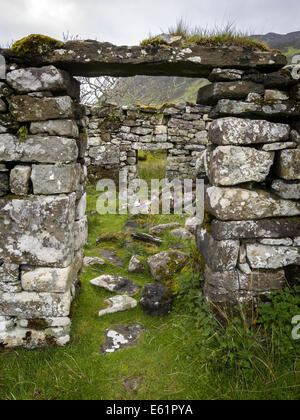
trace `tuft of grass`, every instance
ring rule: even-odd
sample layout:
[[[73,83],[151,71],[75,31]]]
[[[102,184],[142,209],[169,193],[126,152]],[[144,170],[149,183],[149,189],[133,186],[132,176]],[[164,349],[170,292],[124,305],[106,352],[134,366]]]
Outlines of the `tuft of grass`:
[[[270,51],[269,47],[264,43],[256,40],[250,37],[250,34],[239,30],[231,22],[227,23],[224,27],[216,26],[212,29],[197,27],[191,27],[184,19],[180,19],[175,26],[168,28],[168,34],[174,36],[182,36],[182,46],[185,47],[199,45],[208,47],[229,46],[238,46],[263,51]],[[158,36],[150,36],[147,40],[142,41],[141,45],[164,45],[167,43]]]

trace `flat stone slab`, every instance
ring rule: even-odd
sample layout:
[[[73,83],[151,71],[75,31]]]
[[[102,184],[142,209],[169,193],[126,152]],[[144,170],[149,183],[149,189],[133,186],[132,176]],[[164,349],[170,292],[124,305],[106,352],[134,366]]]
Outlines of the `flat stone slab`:
[[[85,257],[83,263],[84,266],[86,267],[96,265],[105,265],[105,261],[102,259],[98,257]]]
[[[101,249],[100,252],[101,256],[113,265],[120,267],[123,267],[123,263],[119,257],[118,256],[116,252],[108,249]]]
[[[153,244],[159,246],[162,244],[162,240],[151,235],[143,233],[135,233],[131,235],[133,239],[147,243]]]
[[[278,52],[271,51],[267,52],[237,46],[233,48],[224,46],[218,47],[205,47],[198,45],[185,48],[181,46],[176,47],[170,46],[118,46],[108,43],[103,43],[92,40],[86,41],[69,41],[60,48],[47,55],[42,55],[34,57],[18,57],[9,50],[0,51],[9,61],[25,63],[31,65],[53,65],[68,71],[75,76],[94,77],[108,75],[118,77],[124,77],[138,75],[167,76],[202,77],[208,77],[212,70],[217,67],[236,69],[256,69],[268,72],[275,71],[288,64],[285,56]]]
[[[123,349],[127,347],[134,346],[138,344],[138,339],[142,333],[146,331],[145,327],[141,325],[136,323],[137,324],[131,324],[127,326],[117,326],[112,329],[106,329],[106,339],[107,337],[106,343],[102,345],[100,351],[103,355],[116,352],[117,351]]]
[[[163,234],[164,232],[168,230],[177,228],[181,227],[181,224],[179,223],[174,222],[174,223],[163,224],[155,226],[152,227],[149,232],[150,232],[151,235],[155,235],[159,236]]]
[[[90,281],[91,284],[97,287],[103,288],[111,292],[120,294],[121,293],[128,294],[129,296],[133,296],[140,290],[141,286],[133,282],[127,277],[120,276],[116,275],[102,275]]]
[[[125,311],[129,309],[135,308],[137,305],[137,301],[134,299],[126,295],[119,295],[105,300],[105,304],[108,305],[108,308],[100,311],[99,313],[99,317],[109,314]]]

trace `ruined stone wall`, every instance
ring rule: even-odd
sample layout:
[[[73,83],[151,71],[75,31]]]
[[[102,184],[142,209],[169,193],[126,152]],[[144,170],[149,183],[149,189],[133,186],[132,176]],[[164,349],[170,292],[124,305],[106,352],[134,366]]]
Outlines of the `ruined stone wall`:
[[[84,110],[79,104],[79,83],[66,72],[51,66],[39,68],[19,68],[15,65],[8,63],[6,79],[0,80],[0,347],[20,347],[33,348],[51,344],[64,345],[69,341],[70,317],[71,304],[75,296],[78,283],[78,275],[81,269],[83,256],[82,248],[87,239],[87,219],[85,215],[86,200],[85,189],[86,168],[84,167],[85,139],[82,115]]]
[[[300,279],[300,101],[300,90],[298,69],[284,69],[274,73],[265,74],[254,71],[226,70],[215,69],[209,77],[213,83],[199,90],[198,104],[214,106],[209,116],[214,119],[210,126],[208,136],[209,141],[206,161],[209,184],[206,189],[206,223],[198,227],[197,234],[198,247],[205,261],[205,296],[217,305],[226,302],[236,303],[258,297],[272,290],[277,290]]]
[[[137,178],[138,151],[166,150],[167,154],[167,171],[166,175],[169,180],[190,178],[194,176],[196,168],[198,174],[205,175],[205,169],[203,165],[203,156],[208,143],[207,134],[209,122],[208,114],[213,107],[185,103],[177,105],[166,105],[160,108],[136,106],[124,106],[120,108],[111,104],[107,104],[100,107],[88,108],[87,113],[89,118],[88,127],[88,145],[85,162],[88,167],[89,177],[92,182],[105,177],[116,179],[119,175],[119,170],[127,170],[129,174],[129,179]]]

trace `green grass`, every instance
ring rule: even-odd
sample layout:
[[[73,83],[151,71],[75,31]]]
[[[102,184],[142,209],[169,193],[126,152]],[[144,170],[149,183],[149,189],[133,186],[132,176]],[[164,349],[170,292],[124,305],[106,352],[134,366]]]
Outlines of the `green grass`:
[[[166,171],[167,155],[165,151],[157,151],[149,152],[139,151],[138,174],[140,178],[146,180],[150,188],[151,184],[151,179],[157,179],[161,180],[166,178]]]
[[[267,45],[250,37],[248,33],[237,30],[232,23],[229,23],[223,27],[216,27],[212,29],[208,29],[197,27],[192,27],[181,18],[174,27],[170,27],[168,31],[170,35],[182,37],[182,46],[186,47],[198,45],[210,47],[217,46],[232,45],[256,49],[263,51],[270,51]],[[150,35],[148,39],[143,40],[141,43],[142,46],[152,45],[157,46],[168,46],[167,42],[163,40],[160,36],[154,36]]]
[[[32,351],[18,350],[5,354],[0,354],[0,400],[90,400],[119,399],[164,400],[181,399],[185,400],[202,399],[299,399],[299,368],[295,366],[288,370],[283,366],[275,366],[270,374],[267,369],[256,372],[253,380],[247,381],[237,372],[230,374],[224,370],[223,363],[219,364],[218,352],[215,356],[215,369],[208,362],[212,355],[196,344],[210,341],[206,329],[198,327],[193,316],[188,314],[188,308],[184,302],[176,303],[173,313],[167,317],[153,318],[145,315],[139,307],[122,313],[118,313],[99,318],[98,313],[103,306],[104,300],[113,294],[91,286],[89,280],[104,273],[127,275],[127,264],[132,252],[140,251],[145,259],[148,253],[154,253],[169,247],[169,235],[165,233],[163,245],[159,248],[149,248],[137,243],[130,251],[115,243],[105,243],[102,247],[115,249],[125,264],[123,269],[109,265],[85,268],[81,276],[82,290],[75,307],[71,333],[71,343],[65,348],[50,348]],[[91,210],[95,210],[97,194],[92,188],[88,192],[89,242],[85,252],[87,256],[100,256],[100,247],[95,246],[96,238],[102,234],[121,231],[128,216],[109,215],[105,216],[91,214]],[[100,346],[104,341],[106,328],[116,325],[125,325],[135,322],[141,323],[148,329],[139,340],[139,345],[108,355],[100,355]],[[173,221],[185,222],[183,216],[157,215],[155,216],[136,216],[136,219],[142,218],[149,224],[167,223]],[[136,394],[126,391],[122,382],[129,378],[141,378],[141,384]],[[142,275],[130,275],[132,280],[142,285],[153,281],[148,271]],[[186,242],[186,252],[191,252],[190,244]]]

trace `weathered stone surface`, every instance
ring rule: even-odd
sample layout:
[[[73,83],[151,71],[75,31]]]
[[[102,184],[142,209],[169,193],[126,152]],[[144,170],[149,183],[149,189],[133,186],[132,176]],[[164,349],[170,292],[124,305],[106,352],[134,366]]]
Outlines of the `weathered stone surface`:
[[[260,243],[264,245],[269,245],[282,246],[280,245],[287,246],[293,246],[293,242],[295,242],[290,238],[289,238],[271,239],[265,238],[267,239],[263,239],[259,240],[259,244]]]
[[[74,228],[73,226],[74,234],[74,247],[75,251],[79,250],[80,249],[88,243],[88,217],[86,216],[81,219],[74,222]]]
[[[145,267],[143,261],[140,260],[137,256],[133,256],[130,261],[128,269],[129,274],[130,273],[142,273],[145,271]]]
[[[278,176],[284,179],[289,180],[300,180],[300,149],[289,149],[281,151],[278,155],[278,158],[276,164],[276,172]]]
[[[132,149],[135,150],[156,151],[154,150],[168,150],[174,148],[174,145],[171,143],[143,143],[139,142],[137,143],[133,143],[132,145]]]
[[[12,193],[16,195],[27,195],[29,192],[30,184],[31,170],[31,166],[27,166],[17,165],[11,170],[10,175],[10,188]]]
[[[164,284],[158,283],[150,283],[145,285],[141,295],[140,304],[142,308],[145,313],[151,316],[162,315],[168,315],[172,309],[173,299],[168,289]]]
[[[9,191],[10,187],[9,182],[9,173],[5,172],[0,172],[0,196],[2,196],[6,195]]]
[[[6,83],[2,82],[0,82],[0,98],[6,97],[10,95],[11,95],[12,91]]]
[[[26,328],[40,330],[47,328],[56,327],[68,327],[71,325],[71,321],[69,317],[52,317],[48,318],[43,318],[41,321],[40,326],[36,319],[30,320],[32,319],[19,319],[18,321],[18,325],[22,328]]]
[[[151,273],[154,279],[158,281],[162,281],[167,279],[170,275],[174,274],[182,269],[188,259],[188,255],[181,252],[175,251],[163,251],[147,259],[147,261],[150,267]]]
[[[242,81],[235,81],[233,82],[219,82],[204,86],[198,92],[197,100],[197,104],[210,105],[216,105],[219,100],[224,99],[239,100],[245,100],[250,91],[251,92],[262,94],[264,93],[264,86],[256,84],[252,82]]]
[[[66,267],[71,263],[74,257],[73,241],[74,241],[73,227],[75,211],[75,193],[68,196],[31,197],[23,200],[15,199],[0,199],[0,260],[9,260],[14,263],[19,264],[26,264],[34,266],[47,266]]]
[[[287,64],[287,58],[278,52],[268,52],[239,47],[205,47],[198,45],[189,47],[155,46],[116,46],[109,43],[102,43],[95,41],[69,41],[60,49],[54,50],[51,54],[34,57],[28,57],[29,62],[38,66],[51,64],[59,68],[63,68],[75,76],[82,76],[93,77],[107,75],[118,77],[141,75],[156,75],[194,77],[207,77],[215,67],[235,69],[255,69],[263,71],[275,71]],[[2,54],[13,61],[20,61],[20,57],[15,57],[11,51],[5,49]],[[22,61],[27,61],[25,56]]]
[[[300,114],[300,104],[295,102],[289,101],[279,102],[281,101],[275,101],[267,103],[263,101],[259,102],[244,102],[226,99],[221,99],[211,113],[210,116],[213,118],[225,117],[229,116],[246,117],[254,117],[272,119],[276,119],[280,118],[284,119],[293,118],[299,118]]]
[[[81,164],[70,164],[68,165],[62,165],[58,166],[54,165],[33,165],[32,168],[31,180],[32,180],[34,194],[43,194],[48,195],[65,193],[76,192],[80,180],[80,176]]]
[[[55,93],[66,93],[70,96],[78,99],[80,96],[80,83],[75,79],[70,77],[70,76],[67,72],[58,69],[53,66],[46,66],[48,67],[18,69],[6,74],[6,80],[9,86],[19,93],[40,92],[47,91]]]
[[[205,269],[204,278],[205,282],[204,289],[204,294],[209,301],[217,303],[222,303],[227,302],[236,303],[240,301],[239,292],[239,277],[238,270],[231,271],[227,271],[215,272],[206,267]]]
[[[264,97],[265,101],[282,101],[289,100],[289,95],[285,92],[277,90],[269,90],[269,89],[265,91],[265,93]]]
[[[75,140],[67,138],[57,137],[49,137],[31,136],[22,141],[21,141],[15,136],[8,134],[2,134],[0,137],[0,160],[9,162],[10,161],[49,163],[66,163],[76,161],[78,154],[78,149]]]
[[[89,157],[90,157],[94,160],[94,164],[97,165],[105,165],[118,164],[120,161],[120,148],[111,144],[104,144],[102,145],[89,148]]]
[[[0,265],[0,292],[2,292],[17,293],[21,291],[20,270],[20,269],[19,265],[10,263],[6,261]]]
[[[170,236],[171,235],[183,241],[188,240],[193,238],[192,234],[186,229],[184,228],[178,228],[180,229],[175,229],[170,232]]]
[[[30,126],[30,133],[35,134],[47,134],[51,136],[72,137],[77,138],[79,134],[78,126],[74,120],[67,119],[63,120],[56,120],[42,121],[32,122]]]
[[[99,317],[109,314],[125,311],[129,309],[135,308],[137,305],[137,301],[134,299],[126,295],[118,295],[120,296],[115,296],[104,301],[108,308],[100,311],[99,313]]]
[[[253,148],[248,147],[228,146],[218,146],[211,154],[209,159],[208,176],[211,184],[219,186],[229,186],[251,181],[262,182],[265,180],[268,175],[274,160],[274,153],[259,151]]]
[[[209,139],[212,143],[220,145],[246,145],[264,143],[271,143],[285,141],[289,140],[290,130],[289,125],[285,124],[272,123],[264,120],[250,120],[231,117],[214,120],[210,126],[208,136],[209,134]]]
[[[216,241],[211,234],[207,232],[207,230],[199,226],[196,233],[196,240],[199,251],[203,257],[206,263],[210,268],[212,270],[216,272],[221,271],[230,271],[236,269],[239,254],[240,244],[239,240],[234,240]]]
[[[159,246],[162,244],[162,240],[151,235],[144,233],[133,233],[132,236],[135,240],[141,241],[147,243],[153,244]]]
[[[181,223],[170,223],[168,224],[163,224],[152,227],[149,232],[150,232],[151,235],[155,235],[160,236],[165,232],[168,230],[182,226],[179,224]]]
[[[300,215],[300,203],[287,200],[273,198],[269,193],[260,191],[248,190],[240,188],[231,188],[209,187],[206,194],[206,204],[208,211],[214,215],[217,218],[224,221],[231,220],[253,220],[271,217],[281,217],[296,216]]]
[[[36,98],[26,95],[17,95],[9,98],[9,105],[12,116],[19,122],[41,121],[55,119],[64,119],[73,118],[75,115],[75,107],[73,101],[69,96]]]
[[[5,102],[1,99],[0,100],[0,113],[3,113],[7,111],[7,106]]]
[[[248,276],[243,273],[239,273],[240,290],[254,292],[255,294],[267,292],[275,290],[280,290],[286,286],[286,279],[284,270],[277,270],[267,271],[262,270],[258,271],[252,271]]]
[[[1,114],[0,112],[0,134],[3,134],[9,132],[13,132],[13,133],[17,132],[20,126],[20,124],[16,121],[15,121],[11,115],[12,114]]]
[[[105,261],[102,259],[98,257],[85,257],[83,263],[83,265],[87,267],[90,266],[99,264],[100,265],[105,265]]]
[[[232,69],[227,69],[215,68],[208,77],[209,81],[214,82],[225,82],[236,81],[241,80],[244,73],[242,70]]]
[[[52,328],[47,330],[41,331],[30,330],[21,328],[16,328],[12,330],[5,333],[0,333],[0,343],[3,347],[8,349],[21,347],[30,350],[47,347],[50,345],[65,346],[70,340],[70,336],[65,332],[63,328]]]
[[[68,292],[72,284],[76,282],[78,274],[82,266],[82,262],[83,256],[81,251],[76,253],[73,261],[67,268],[52,268],[42,267],[40,268],[24,267],[21,274],[22,287],[24,291],[33,292],[64,293]]]
[[[90,281],[91,284],[97,287],[103,288],[111,292],[126,294],[130,296],[134,296],[138,291],[142,287],[137,284],[132,282],[128,277],[124,277],[116,275],[103,275]]]
[[[127,347],[134,346],[138,344],[138,339],[141,335],[146,329],[142,325],[138,324],[131,324],[127,326],[117,326],[112,329],[106,329],[106,334],[107,342],[101,346],[101,354],[109,354]]]
[[[247,252],[247,257],[249,261],[251,267],[255,269],[275,269],[283,267],[290,265],[300,265],[300,248],[298,247],[275,246],[271,246],[259,244],[246,244]]]
[[[224,222],[217,220],[213,220],[211,225],[213,237],[217,240],[240,239],[270,238],[281,238],[299,236],[300,234],[300,218],[285,218],[287,219],[261,220],[235,221]]]
[[[297,147],[297,143],[293,142],[281,142],[283,143],[278,143],[266,144],[262,146],[262,150],[265,151],[277,151],[287,149],[295,148]]]
[[[290,71],[286,69],[281,69],[280,71],[263,74],[264,73],[257,73],[245,75],[242,80],[247,80],[256,83],[262,83],[266,89],[288,89],[292,87],[297,84],[297,80],[293,79],[292,75]]]
[[[202,224],[202,222],[204,221],[197,217],[190,217],[186,220],[185,227],[186,229],[194,235],[195,235],[197,227]]]
[[[290,182],[289,182],[282,180],[274,180],[271,187],[273,192],[277,194],[280,197],[284,199],[291,199],[300,200],[300,181]]]
[[[20,319],[26,318],[27,319],[40,319],[46,317],[66,317],[69,315],[71,302],[71,297],[70,293],[61,294],[59,293],[42,293],[22,292],[13,294],[9,293],[4,293],[0,294],[0,314],[14,316]]]

